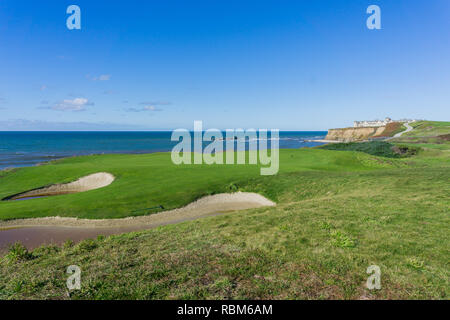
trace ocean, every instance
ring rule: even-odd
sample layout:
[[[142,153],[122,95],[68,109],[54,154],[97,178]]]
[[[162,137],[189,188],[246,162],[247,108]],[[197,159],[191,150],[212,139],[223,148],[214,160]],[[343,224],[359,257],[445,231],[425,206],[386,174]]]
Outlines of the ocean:
[[[72,156],[119,153],[146,153],[170,151],[178,142],[171,141],[171,131],[120,132],[61,132],[0,132],[0,170],[7,168],[30,166],[40,163]],[[280,131],[279,145],[280,149],[293,149],[321,145],[321,143],[304,141],[312,139],[323,139],[328,132],[316,131]]]

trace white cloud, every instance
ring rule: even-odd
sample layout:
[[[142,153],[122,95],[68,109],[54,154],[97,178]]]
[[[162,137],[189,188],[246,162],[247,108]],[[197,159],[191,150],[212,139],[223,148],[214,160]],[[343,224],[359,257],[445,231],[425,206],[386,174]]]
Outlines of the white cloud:
[[[130,112],[152,112],[163,111],[162,109],[157,106],[166,106],[171,104],[171,102],[165,101],[148,101],[146,102],[140,102],[140,105],[144,105],[144,107],[134,108],[129,108],[125,109],[125,111]],[[127,101],[123,103],[128,103],[128,101]]]
[[[142,102],[139,104],[144,105],[153,105],[151,106],[160,105],[170,105],[171,103],[167,101],[152,101],[148,102]]]
[[[111,75],[100,75],[98,79],[100,81],[107,81],[111,79]]]
[[[93,77],[89,75],[86,76],[87,78],[92,80],[95,81],[109,81],[111,79],[112,75],[108,74],[103,74],[105,75],[95,76]]]
[[[123,130],[128,130],[132,131],[141,130],[154,130],[154,127],[140,125],[111,123],[105,122],[90,123],[88,122],[57,122],[37,120],[20,119],[0,120],[0,129],[7,131],[62,131],[100,131]],[[166,128],[158,128],[161,129],[168,129]]]
[[[91,105],[93,105],[93,103],[89,102],[89,100],[85,98],[77,98],[70,100],[71,99],[66,99],[54,105],[51,109],[59,111],[84,111],[86,106]]]
[[[142,108],[130,108],[126,109],[126,111],[131,112],[150,112],[161,111],[163,110],[154,106],[150,105],[151,106],[146,106]]]
[[[154,106],[147,106],[143,108],[145,109],[143,110],[148,111],[157,111],[161,109],[159,109]]]

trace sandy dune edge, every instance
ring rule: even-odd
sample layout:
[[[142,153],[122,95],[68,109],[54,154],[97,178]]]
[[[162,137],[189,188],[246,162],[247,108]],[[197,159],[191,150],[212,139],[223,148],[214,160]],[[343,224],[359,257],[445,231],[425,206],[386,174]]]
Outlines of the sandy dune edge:
[[[26,198],[30,197],[47,196],[75,193],[83,192],[101,188],[105,187],[111,184],[116,178],[111,174],[103,172],[100,172],[83,177],[73,182],[64,184],[57,184],[21,193],[11,197],[11,200]]]
[[[276,205],[275,203],[260,195],[255,193],[247,193],[239,192],[231,194],[220,194],[204,197],[182,208],[172,210],[146,216],[132,217],[120,219],[84,219],[61,217],[53,217],[13,220],[7,221],[0,221],[0,228],[34,227],[39,226],[55,226],[92,228],[127,227],[135,227],[144,228],[145,226],[170,224],[172,222],[191,220],[216,213],[256,208]]]

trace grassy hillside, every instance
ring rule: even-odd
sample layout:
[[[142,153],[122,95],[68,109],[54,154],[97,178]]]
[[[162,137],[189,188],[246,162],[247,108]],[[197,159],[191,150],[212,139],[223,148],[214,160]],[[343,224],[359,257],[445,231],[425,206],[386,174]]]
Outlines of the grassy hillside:
[[[424,147],[443,150],[449,147],[441,145],[450,145],[450,122],[424,121],[419,121],[415,123],[410,123],[414,130],[406,133],[399,138],[394,139],[393,141],[402,143],[419,144]]]
[[[450,122],[427,121],[419,121],[410,125],[414,128],[414,130],[405,134],[405,137],[434,137],[436,136],[450,134]]]
[[[379,135],[373,136],[373,138],[384,137],[392,137],[396,134],[406,130],[406,128],[403,123],[397,122],[393,122],[387,124],[384,131]]]
[[[63,199],[68,199],[65,214],[89,217],[126,215],[137,200],[141,206],[167,201],[172,206],[178,206],[204,194],[226,190],[259,192],[276,201],[278,206],[230,213],[141,232],[84,241],[75,245],[68,243],[63,247],[46,246],[30,252],[18,245],[0,260],[0,299],[69,298],[65,286],[67,278],[66,267],[76,264],[82,269],[82,290],[70,293],[71,299],[286,299],[425,299],[450,299],[450,276],[448,242],[450,178],[450,149],[425,148],[419,154],[403,159],[379,157],[360,152],[311,149],[281,151],[281,173],[272,177],[260,177],[257,168],[210,167],[176,168],[169,167],[165,154],[135,156],[104,156],[67,159],[52,165],[24,169],[5,174],[0,179],[0,193],[6,196],[14,186],[14,177],[21,183],[16,189],[37,186],[40,182],[34,175],[40,174],[47,182],[72,180],[80,175],[104,170],[113,172],[119,179],[111,187],[82,194],[56,197],[54,208],[41,199],[19,204],[7,203],[0,204],[1,218],[58,213],[64,209]],[[382,290],[370,291],[365,288],[367,266],[376,264],[381,268]],[[90,194],[108,197],[95,204],[89,202]],[[121,194],[120,190],[126,190],[133,201]]]

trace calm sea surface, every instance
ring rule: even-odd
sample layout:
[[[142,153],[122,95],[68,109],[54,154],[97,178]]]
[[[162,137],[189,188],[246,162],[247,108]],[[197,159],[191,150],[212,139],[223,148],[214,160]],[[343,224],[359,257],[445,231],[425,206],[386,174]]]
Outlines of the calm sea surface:
[[[73,156],[96,154],[121,153],[146,153],[166,151],[171,151],[176,142],[171,142],[171,132],[166,131],[154,132],[4,132],[0,132],[0,170],[11,167],[31,166],[43,162]],[[281,149],[290,149],[317,146],[321,143],[304,141],[311,139],[323,139],[328,132],[305,131],[287,132],[280,132],[279,144]]]

